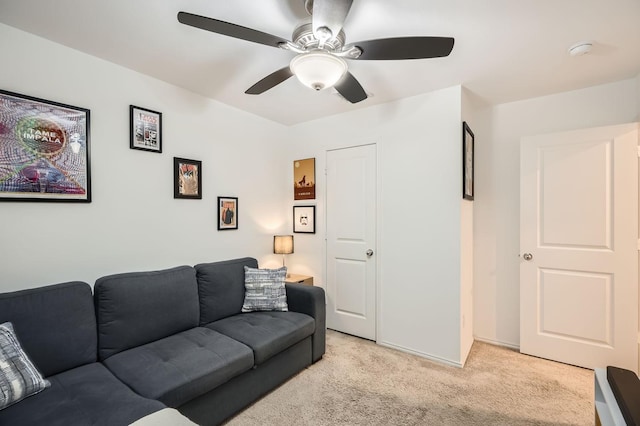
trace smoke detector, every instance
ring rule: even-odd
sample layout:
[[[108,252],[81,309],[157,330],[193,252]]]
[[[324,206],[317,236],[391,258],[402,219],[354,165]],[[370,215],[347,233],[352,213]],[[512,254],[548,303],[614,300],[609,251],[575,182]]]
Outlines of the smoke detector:
[[[584,55],[588,53],[592,50],[593,44],[591,41],[581,41],[569,47],[568,52],[571,56],[580,56]]]

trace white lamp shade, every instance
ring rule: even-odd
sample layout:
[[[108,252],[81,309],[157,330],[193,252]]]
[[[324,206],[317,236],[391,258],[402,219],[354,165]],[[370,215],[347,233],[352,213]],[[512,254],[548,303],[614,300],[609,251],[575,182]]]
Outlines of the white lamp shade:
[[[294,252],[294,242],[293,235],[275,235],[274,240],[273,249],[275,254],[290,254]]]
[[[290,64],[290,69],[296,76],[301,83],[317,91],[334,86],[340,80],[347,70],[347,64],[343,59],[323,51],[319,50],[301,54],[293,58]]]

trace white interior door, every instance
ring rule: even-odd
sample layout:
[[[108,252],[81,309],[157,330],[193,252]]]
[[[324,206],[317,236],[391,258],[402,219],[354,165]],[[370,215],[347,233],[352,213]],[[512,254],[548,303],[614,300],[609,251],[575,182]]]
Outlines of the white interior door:
[[[376,338],[376,170],[376,145],[366,145],[327,152],[327,322],[327,327],[332,329],[373,340]]]
[[[524,353],[589,368],[611,365],[637,371],[638,287],[638,125],[632,124],[523,138],[521,142],[521,229],[520,304],[521,312],[520,349]]]

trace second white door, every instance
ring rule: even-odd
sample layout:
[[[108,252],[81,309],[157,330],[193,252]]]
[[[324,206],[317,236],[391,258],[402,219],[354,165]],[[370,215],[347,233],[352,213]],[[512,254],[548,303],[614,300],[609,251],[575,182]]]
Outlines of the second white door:
[[[524,138],[521,144],[521,352],[589,368],[611,365],[637,371],[638,282],[637,264],[638,212],[637,172],[638,152],[638,125],[631,124]]]
[[[328,151],[327,158],[327,327],[339,331],[372,340],[376,340],[376,148],[375,144]]]

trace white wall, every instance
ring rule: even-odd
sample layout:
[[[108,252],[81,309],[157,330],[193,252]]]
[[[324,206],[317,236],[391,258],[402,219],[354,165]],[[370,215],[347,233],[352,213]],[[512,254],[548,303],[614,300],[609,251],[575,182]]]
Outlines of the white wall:
[[[320,285],[324,282],[325,270],[324,211],[326,150],[371,143],[377,143],[378,160],[379,226],[377,247],[379,302],[377,339],[379,343],[454,363],[460,363],[460,331],[461,177],[461,88],[460,86],[302,124],[292,127],[291,144],[287,154],[291,164],[296,159],[315,157],[317,173],[317,235],[296,234],[296,252],[286,260],[293,271],[313,274]],[[286,181],[288,189],[293,180],[291,169]]]
[[[0,202],[1,292],[70,280],[83,280],[91,283],[105,274],[156,269],[243,256],[256,256],[263,266],[276,266],[281,259],[271,253],[272,235],[291,230],[291,197],[292,161],[300,158],[317,157],[317,235],[296,234],[296,252],[286,260],[293,271],[313,274],[320,286],[324,280],[324,166],[326,149],[373,142],[378,144],[380,196],[380,222],[378,254],[380,261],[380,342],[454,363],[460,363],[461,195],[461,86],[288,128],[236,110],[165,83],[12,28],[0,24],[0,50],[7,59],[0,69],[0,88],[91,109],[91,161],[93,202],[87,204]],[[129,104],[163,111],[163,154],[129,150]],[[173,156],[203,160],[203,200],[173,200]],[[216,231],[216,196],[239,196],[239,231]]]
[[[0,24],[0,50],[4,59],[0,68],[0,88],[37,97],[91,109],[91,170],[93,202],[86,204],[0,202],[0,261],[2,273],[0,292],[70,280],[83,280],[91,284],[100,276],[112,273],[165,268],[244,256],[256,256],[263,265],[278,264],[279,258],[271,254],[272,234],[284,230],[286,222],[283,200],[285,196],[285,169],[281,168],[286,128],[129,70]],[[164,152],[159,154],[129,149],[129,104],[163,112]],[[203,161],[203,200],[173,200],[173,156]],[[217,231],[217,196],[239,196],[239,231]]]
[[[499,105],[482,111],[489,126],[487,135],[476,146],[476,197],[474,203],[475,260],[474,275],[474,325],[476,338],[515,347],[519,346],[519,145],[522,136],[632,122],[638,120],[638,79],[627,80],[570,92]]]
[[[474,341],[473,307],[474,249],[474,201],[466,200],[461,198],[461,295],[460,301],[461,317],[461,359],[466,360]],[[474,145],[483,144],[486,137],[486,124],[482,112],[487,109],[485,103],[467,89],[462,90],[462,120],[468,124],[474,135]],[[463,138],[461,128],[461,143]]]

